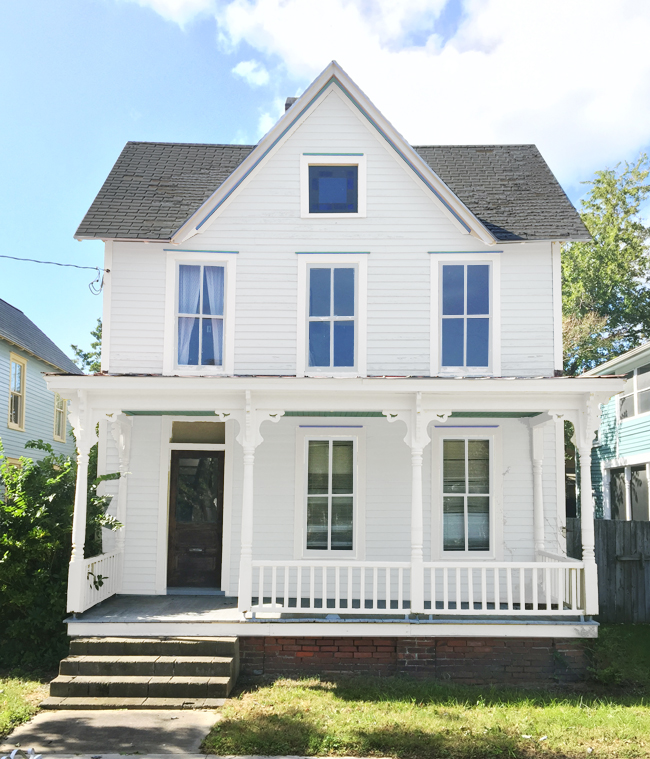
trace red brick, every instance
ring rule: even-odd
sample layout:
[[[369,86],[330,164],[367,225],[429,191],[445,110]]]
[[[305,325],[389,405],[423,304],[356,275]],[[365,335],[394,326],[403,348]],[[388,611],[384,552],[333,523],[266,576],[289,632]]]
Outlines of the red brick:
[[[302,645],[301,647],[303,651],[309,651],[316,652],[321,650],[320,646],[316,645]]]
[[[353,653],[349,652],[343,652],[339,651],[334,654],[335,659],[336,658],[347,658],[352,659],[353,657]]]
[[[338,650],[338,646],[330,645],[322,645],[319,649],[323,652],[337,651]]]
[[[299,658],[313,657],[313,652],[309,651],[299,651],[297,652],[296,652],[295,656]]]
[[[302,647],[298,645],[283,645],[283,647],[282,647],[284,651],[299,651]]]
[[[357,652],[353,655],[355,659],[369,659],[373,658],[373,657],[372,653],[368,652]]]

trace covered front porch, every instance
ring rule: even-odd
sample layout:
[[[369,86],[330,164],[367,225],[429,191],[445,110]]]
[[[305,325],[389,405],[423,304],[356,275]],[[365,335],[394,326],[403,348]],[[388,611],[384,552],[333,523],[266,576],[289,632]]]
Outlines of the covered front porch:
[[[574,423],[581,461],[588,462],[600,404],[619,390],[620,380],[524,379],[141,378],[137,377],[50,377],[52,388],[70,398],[79,449],[79,469],[68,602],[70,634],[268,635],[324,633],[315,629],[336,624],[338,634],[372,624],[372,635],[416,635],[458,635],[592,637],[597,627],[587,619],[598,612],[590,469],[582,465],[582,561],[565,557],[562,428],[565,419]],[[207,449],[225,451],[224,523],[220,584],[226,596],[168,595],[167,546],[171,452]],[[326,434],[337,441],[364,435],[355,450],[354,539],[348,552],[305,551],[307,487],[300,456],[305,441]],[[465,487],[465,550],[448,550],[441,537],[450,523],[442,473],[444,440],[490,440],[490,475],[489,502],[489,539],[481,551],[471,552],[466,538],[475,491]],[[113,546],[97,557],[83,558],[86,458],[97,422],[107,425],[121,476],[114,494],[115,515],[126,527],[116,533]],[[173,443],[173,422],[190,419],[222,423],[226,430],[223,444]],[[145,467],[158,486],[155,500],[143,488]],[[158,506],[145,525],[145,496]],[[164,613],[153,608],[161,596],[166,602]],[[144,443],[154,451],[143,464]]]

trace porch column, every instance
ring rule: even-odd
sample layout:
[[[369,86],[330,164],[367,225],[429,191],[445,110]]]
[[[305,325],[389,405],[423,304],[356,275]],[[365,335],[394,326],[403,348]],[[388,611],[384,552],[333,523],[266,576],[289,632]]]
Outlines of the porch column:
[[[529,419],[529,425],[531,429],[531,445],[533,480],[533,530],[535,559],[539,558],[539,553],[543,551],[545,546],[543,476],[544,442],[544,426],[552,420],[548,413]]]
[[[119,473],[116,518],[123,526],[117,531],[115,544],[118,555],[118,579],[117,584],[118,592],[122,591],[125,540],[127,500],[127,479],[130,460],[130,454],[132,423],[132,418],[121,413],[116,415],[111,423],[111,434],[117,446],[119,461]]]
[[[251,391],[245,391],[244,409],[225,412],[215,412],[222,421],[237,420],[239,424],[239,432],[237,439],[243,449],[243,467],[242,500],[238,602],[238,610],[243,613],[249,612],[252,605],[252,577],[254,510],[254,467],[255,451],[258,445],[264,441],[260,433],[260,427],[263,421],[277,422],[283,415],[284,411],[263,411],[255,407]]]
[[[424,448],[430,441],[428,427],[431,421],[445,422],[452,411],[423,410],[422,395],[419,391],[414,395],[412,409],[408,411],[382,411],[390,423],[400,419],[407,424],[407,434],[404,439],[411,450],[412,482],[411,503],[411,533],[410,606],[411,613],[424,613],[425,607],[423,541],[424,543],[422,469]]]
[[[85,581],[84,572],[84,553],[86,526],[87,504],[87,491],[89,452],[95,440],[94,428],[91,423],[91,416],[87,407],[86,391],[77,391],[77,396],[71,400],[69,416],[76,440],[77,452],[77,471],[72,530],[72,548],[68,578],[67,612],[75,612],[83,610],[82,601]]]

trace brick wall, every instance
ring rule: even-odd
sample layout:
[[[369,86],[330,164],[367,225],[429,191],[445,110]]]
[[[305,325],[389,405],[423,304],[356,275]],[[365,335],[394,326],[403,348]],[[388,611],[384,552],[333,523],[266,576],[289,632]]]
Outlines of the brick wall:
[[[241,671],[243,675],[318,675],[359,674],[386,675],[407,674],[450,681],[476,684],[505,683],[540,684],[581,680],[586,673],[587,664],[582,642],[574,639],[523,638],[333,638],[240,637]]]

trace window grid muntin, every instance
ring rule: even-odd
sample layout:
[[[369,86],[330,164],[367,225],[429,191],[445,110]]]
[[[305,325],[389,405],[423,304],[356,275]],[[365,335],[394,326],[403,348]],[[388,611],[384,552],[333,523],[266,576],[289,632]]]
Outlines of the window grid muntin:
[[[65,442],[66,424],[66,401],[57,393],[55,393],[54,425],[54,439],[60,442]]]
[[[193,263],[189,261],[179,261],[177,264],[176,287],[175,349],[176,367],[196,367],[223,370],[225,353],[225,320],[227,289],[227,275],[225,263]],[[203,314],[204,282],[204,271],[205,267],[223,268],[223,294],[222,315]],[[198,313],[192,314],[180,311],[180,266],[196,267],[200,269],[200,280]],[[179,358],[178,331],[180,318],[192,318],[198,320],[198,364],[180,364]],[[222,326],[221,339],[221,364],[202,364],[203,342],[203,320],[219,320]]]
[[[8,410],[8,426],[15,429],[23,430],[25,425],[26,371],[26,361],[11,355],[10,362],[9,403]]]
[[[358,265],[313,264],[307,268],[307,296],[306,300],[307,312],[306,367],[308,371],[329,370],[340,369],[344,371],[355,371],[358,363]],[[334,316],[334,273],[335,269],[352,269],[354,273],[354,316]],[[326,269],[330,271],[330,315],[325,317],[314,317],[310,316],[311,306],[311,272],[316,269]],[[351,321],[354,325],[353,335],[354,343],[354,363],[350,366],[335,366],[334,361],[334,321]],[[330,322],[330,343],[329,347],[330,357],[329,366],[317,365],[312,366],[310,362],[310,322]]]
[[[346,555],[352,555],[356,550],[356,509],[357,473],[356,469],[357,459],[357,442],[355,438],[334,436],[336,437],[307,437],[305,441],[306,451],[304,512],[305,520],[304,550],[314,556],[318,551],[322,554],[341,551]],[[332,497],[341,498],[352,498],[352,544],[350,549],[335,549],[331,548],[332,536]],[[352,477],[353,493],[339,494],[332,494],[333,456],[333,444],[340,441],[352,443]],[[327,549],[307,547],[308,530],[309,526],[308,519],[308,505],[310,497],[319,498],[328,497]],[[323,494],[314,494],[310,496],[309,489],[309,455],[311,442],[328,442],[328,487],[327,497]]]
[[[471,437],[447,437],[442,439],[441,452],[441,477],[440,481],[442,510],[442,548],[443,554],[487,554],[493,550],[492,522],[493,504],[492,500],[493,480],[492,464],[493,458],[493,446],[491,438],[473,436]],[[465,550],[445,549],[444,523],[444,497],[463,497],[464,541]],[[469,549],[469,540],[468,497],[488,497],[488,549]],[[445,442],[463,442],[464,446],[465,489],[463,493],[453,492],[445,493],[444,465],[445,461],[444,452]],[[479,441],[488,443],[488,493],[469,493],[469,445],[470,441]]]
[[[450,369],[476,369],[483,372],[490,370],[492,366],[493,324],[493,300],[492,296],[493,288],[492,282],[493,274],[493,267],[490,261],[458,262],[448,262],[440,262],[439,283],[439,290],[438,297],[440,306],[439,347],[439,359],[441,368]],[[469,266],[488,266],[488,314],[468,314],[468,302],[467,271]],[[488,319],[488,363],[484,366],[467,365],[467,319]],[[444,286],[444,270],[445,266],[463,266],[463,297],[464,311],[462,315],[443,314]],[[463,355],[464,363],[460,365],[443,364],[443,357],[443,321],[453,319],[463,319]]]

